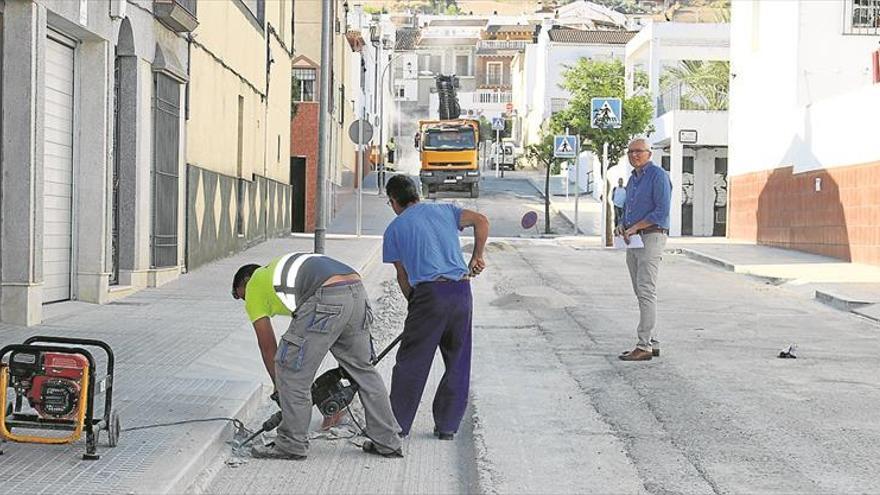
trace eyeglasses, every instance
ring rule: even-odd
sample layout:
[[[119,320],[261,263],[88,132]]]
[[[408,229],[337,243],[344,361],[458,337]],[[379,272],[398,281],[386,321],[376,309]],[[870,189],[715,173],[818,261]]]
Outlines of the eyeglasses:
[[[633,150],[629,150],[628,149],[627,154],[636,154],[644,152],[648,152],[651,150],[645,149],[635,149]]]

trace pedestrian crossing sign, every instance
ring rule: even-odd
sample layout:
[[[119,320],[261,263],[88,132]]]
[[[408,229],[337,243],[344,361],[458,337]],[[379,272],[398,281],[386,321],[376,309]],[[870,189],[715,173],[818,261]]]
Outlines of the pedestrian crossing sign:
[[[558,135],[554,137],[554,158],[575,158],[577,155],[577,137],[572,135]]]
[[[620,98],[591,98],[591,127],[601,129],[620,128],[622,123],[622,106]]]

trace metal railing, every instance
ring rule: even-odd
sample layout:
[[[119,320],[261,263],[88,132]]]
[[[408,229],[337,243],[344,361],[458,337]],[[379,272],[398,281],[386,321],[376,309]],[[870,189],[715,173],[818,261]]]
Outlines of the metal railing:
[[[842,0],[843,4],[843,34],[848,35],[864,35],[875,36],[880,35],[880,0]]]
[[[520,40],[482,40],[478,42],[478,48],[501,50],[524,50],[529,43],[528,41]]]
[[[474,102],[484,104],[504,104],[512,102],[512,92],[488,91],[477,91],[474,95]]]
[[[728,96],[726,92],[720,92],[713,96],[711,103],[705,96],[693,96],[686,93],[686,86],[679,84],[670,88],[659,96],[656,100],[657,117],[671,111],[678,110],[715,111],[724,111],[728,109]]]

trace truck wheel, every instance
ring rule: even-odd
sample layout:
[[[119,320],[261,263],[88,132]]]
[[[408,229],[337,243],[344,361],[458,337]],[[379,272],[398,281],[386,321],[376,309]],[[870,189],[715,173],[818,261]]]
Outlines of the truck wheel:
[[[478,198],[479,196],[479,183],[472,183],[470,187],[470,197],[473,198]]]

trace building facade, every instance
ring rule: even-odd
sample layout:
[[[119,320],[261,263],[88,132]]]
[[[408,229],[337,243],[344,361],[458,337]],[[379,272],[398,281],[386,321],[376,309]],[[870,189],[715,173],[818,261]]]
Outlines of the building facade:
[[[159,285],[177,276],[184,267],[183,219],[184,215],[184,157],[188,46],[186,35],[198,25],[195,2],[110,1],[96,2],[11,0],[0,2],[0,35],[2,123],[0,127],[0,165],[2,169],[2,200],[0,320],[26,326],[42,322],[45,304],[70,300],[103,303],[142,287]]]
[[[294,16],[294,40],[295,52],[291,70],[292,99],[297,109],[290,122],[290,171],[293,188],[292,204],[293,216],[293,231],[312,232],[316,226],[317,184],[317,172],[319,152],[319,110],[321,98],[328,97],[332,117],[327,121],[328,145],[328,168],[325,184],[325,210],[330,220],[338,206],[337,198],[345,176],[351,177],[354,170],[351,148],[344,126],[352,114],[352,106],[346,85],[351,48],[346,37],[348,30],[348,2],[333,0],[334,14],[331,24],[333,31],[332,40],[331,95],[321,95],[321,23],[322,9],[328,4],[321,0],[297,0],[293,2]]]
[[[670,236],[725,236],[727,228],[728,108],[726,63],[729,59],[729,23],[708,23],[651,22],[627,44],[625,61],[627,93],[631,95],[644,90],[654,104],[653,132],[648,138],[653,149],[655,162],[668,171],[673,184],[672,205],[670,213]],[[708,98],[688,85],[686,67],[701,68],[706,64],[716,64],[724,79]],[[647,88],[636,88],[635,73],[643,73],[647,80]],[[609,179],[614,185],[624,170],[620,170]]]
[[[242,1],[234,0],[229,2],[199,1],[198,5],[201,24],[194,34],[189,51],[190,79],[186,113],[186,268],[191,269],[274,236],[290,233],[292,216],[289,155],[292,36],[292,5],[288,2]]]
[[[810,252],[858,262],[880,264],[880,149],[876,144],[880,103],[880,70],[873,61],[880,41],[880,5],[870,0],[789,0],[783,1],[733,2],[731,36],[730,154],[729,161],[730,189],[729,238]]]
[[[514,123],[515,135],[521,145],[525,146],[539,142],[546,123],[552,115],[567,107],[570,96],[568,91],[561,87],[566,68],[581,59],[602,60],[624,60],[626,43],[637,33],[623,30],[583,30],[554,25],[553,21],[548,20],[543,23],[536,44],[527,46],[524,53],[519,54],[514,58],[513,67],[512,96],[517,116]]]

